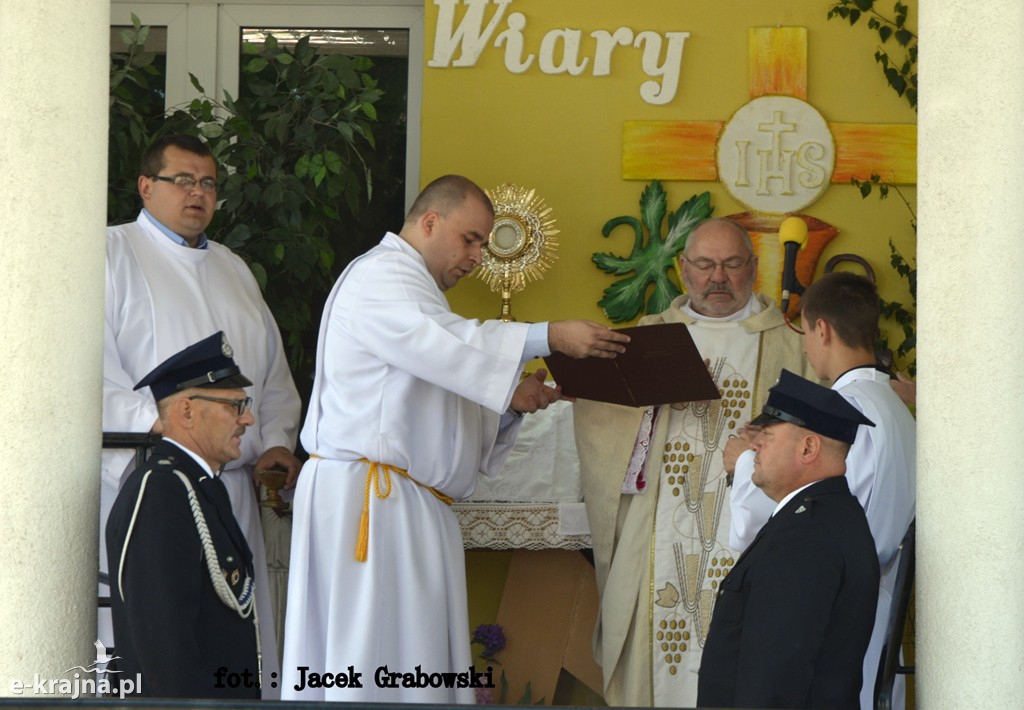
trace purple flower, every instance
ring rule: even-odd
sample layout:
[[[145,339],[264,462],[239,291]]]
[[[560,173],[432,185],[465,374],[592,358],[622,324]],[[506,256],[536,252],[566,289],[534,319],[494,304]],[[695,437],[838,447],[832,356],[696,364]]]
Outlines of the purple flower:
[[[493,688],[484,687],[475,689],[475,698],[476,704],[494,704]]]
[[[504,633],[501,626],[497,624],[481,624],[475,628],[470,642],[483,645],[483,649],[481,653],[481,658],[488,659],[492,659],[495,654],[505,648],[506,640]]]

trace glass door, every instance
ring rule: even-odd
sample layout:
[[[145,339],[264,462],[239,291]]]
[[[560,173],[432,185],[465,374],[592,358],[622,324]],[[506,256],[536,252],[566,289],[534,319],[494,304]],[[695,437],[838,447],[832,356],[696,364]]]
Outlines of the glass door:
[[[403,5],[353,5],[347,4],[298,6],[221,4],[218,21],[218,96],[225,90],[236,96],[238,91],[239,63],[243,41],[257,41],[272,32],[279,42],[293,42],[308,34],[320,52],[338,52],[371,57],[380,84],[385,93],[374,130],[379,133],[377,156],[381,190],[401,182],[397,201],[403,214],[418,192],[420,153],[420,120],[423,65],[423,5],[417,0]],[[391,217],[388,225],[393,229],[400,227],[400,214],[398,223]],[[382,194],[382,202],[396,202]]]
[[[313,32],[324,51],[351,51],[369,56],[382,68],[382,77],[394,85],[384,87],[392,99],[401,92],[405,102],[400,121],[404,124],[404,164],[396,177],[401,183],[403,212],[418,194],[424,33],[422,0],[392,0],[386,5],[348,0],[314,0],[308,5],[239,2],[235,0],[189,0],[173,3],[138,0],[111,3],[112,34],[116,40],[117,28],[131,26],[133,13],[148,27],[166,66],[165,109],[181,106],[198,95],[190,75],[195,77],[210,97],[222,99],[224,90],[237,97],[239,84],[239,63],[243,38],[256,39],[261,31],[270,29],[299,36]],[[382,125],[381,131],[393,130]]]

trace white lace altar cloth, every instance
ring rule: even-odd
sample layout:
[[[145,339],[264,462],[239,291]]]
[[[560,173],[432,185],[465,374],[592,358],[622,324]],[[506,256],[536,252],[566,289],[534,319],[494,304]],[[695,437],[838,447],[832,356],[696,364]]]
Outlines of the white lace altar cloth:
[[[585,549],[591,546],[589,529],[583,504],[578,459],[575,445],[571,403],[561,401],[540,412],[526,416],[515,446],[501,473],[491,479],[480,477],[473,496],[452,506],[461,525],[465,548],[508,549]]]

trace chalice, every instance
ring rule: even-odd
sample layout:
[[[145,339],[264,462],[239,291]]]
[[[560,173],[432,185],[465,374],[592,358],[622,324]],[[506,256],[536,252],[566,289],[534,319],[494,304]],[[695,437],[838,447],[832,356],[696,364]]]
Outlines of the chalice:
[[[280,497],[280,491],[285,485],[287,478],[287,472],[278,470],[269,469],[255,472],[257,479],[266,489],[266,499],[260,503],[262,506],[271,508],[279,512],[284,512],[288,510],[289,504]]]

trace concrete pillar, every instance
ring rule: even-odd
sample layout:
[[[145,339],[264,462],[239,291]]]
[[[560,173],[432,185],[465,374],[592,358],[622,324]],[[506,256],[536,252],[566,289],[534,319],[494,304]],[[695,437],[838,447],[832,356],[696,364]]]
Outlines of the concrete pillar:
[[[0,191],[4,204],[0,221],[0,352],[0,438],[4,456],[0,489],[0,696],[18,695],[13,682],[74,676],[65,669],[95,662],[95,622],[104,278],[104,245],[110,0],[1,0],[0,13]]]
[[[1020,443],[1024,434],[1024,239],[1024,99],[1023,4],[1018,0],[922,0],[920,5],[919,218],[918,244],[919,288],[918,333],[919,421],[917,629],[918,701],[922,708],[1024,707],[1024,602],[1024,486]]]

